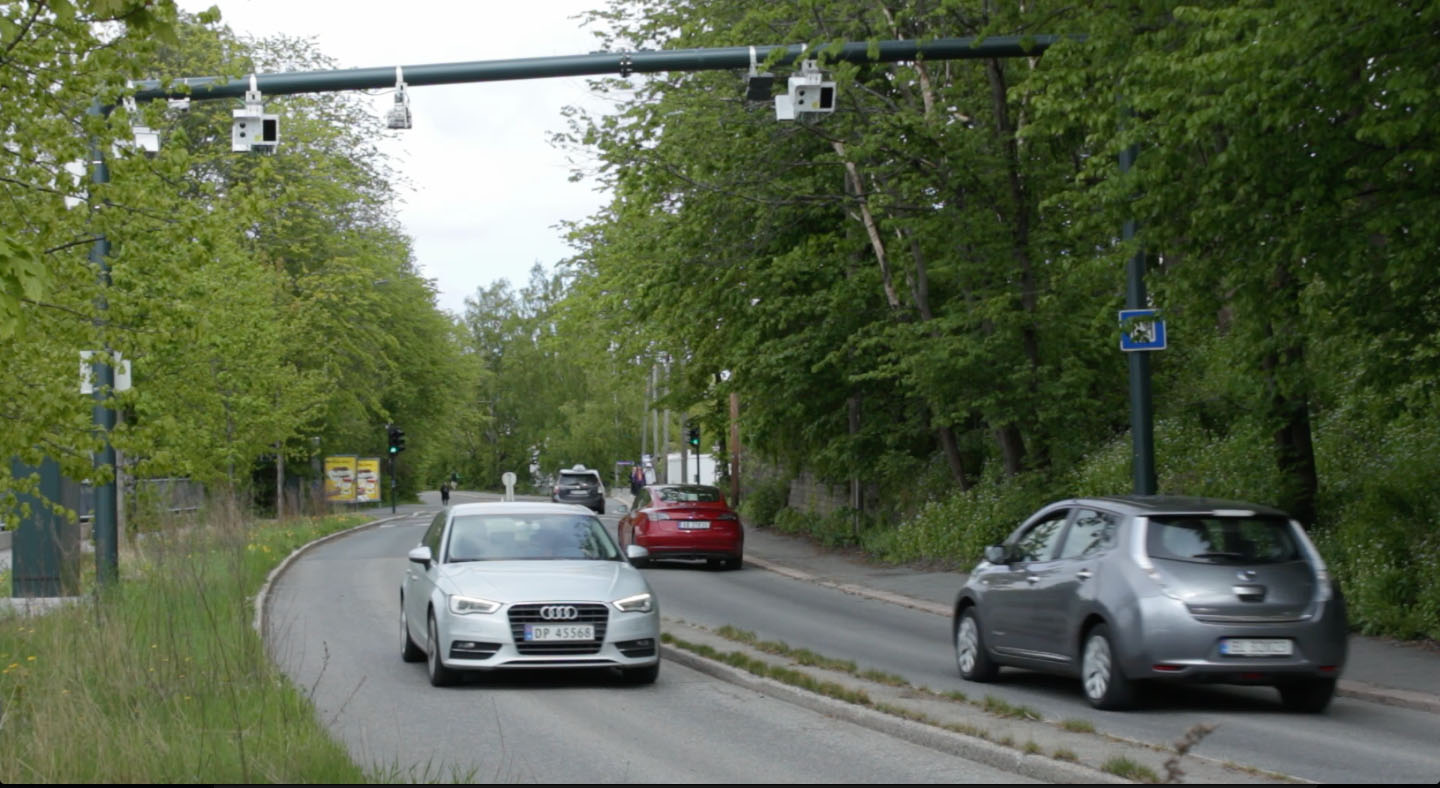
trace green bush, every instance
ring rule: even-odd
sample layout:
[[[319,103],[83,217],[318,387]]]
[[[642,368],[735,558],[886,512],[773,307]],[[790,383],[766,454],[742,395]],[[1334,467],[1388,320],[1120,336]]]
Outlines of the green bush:
[[[884,560],[893,562],[926,561],[967,569],[977,561],[987,545],[997,543],[1040,505],[1054,497],[1041,474],[1025,474],[1008,479],[988,480],[972,488],[926,504],[917,514],[893,529],[873,529],[865,533],[862,543],[865,548]]]
[[[744,524],[763,527],[776,524],[776,518],[781,509],[786,506],[789,494],[790,481],[789,477],[782,476],[766,480],[746,490],[738,508]]]
[[[1440,639],[1440,485],[1440,458],[1434,450],[1440,443],[1440,427],[1431,420],[1408,417],[1368,430],[1334,430],[1345,439],[1322,443],[1318,459],[1325,477],[1343,480],[1333,489],[1324,489],[1323,509],[1336,514],[1314,532],[1314,538],[1346,593],[1351,622],[1363,632],[1407,638],[1422,637]]]
[[[775,518],[775,527],[782,532],[809,537],[826,546],[832,547],[856,545],[855,530],[853,518],[854,510],[848,507],[835,510],[825,515],[811,514],[787,507],[780,510]]]

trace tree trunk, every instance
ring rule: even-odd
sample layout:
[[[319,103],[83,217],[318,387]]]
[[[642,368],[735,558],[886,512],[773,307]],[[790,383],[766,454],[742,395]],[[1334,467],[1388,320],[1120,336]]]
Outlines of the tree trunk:
[[[852,524],[852,536],[858,545],[860,537],[861,481],[856,468],[852,465],[852,476],[850,480],[850,500]],[[861,418],[860,405],[860,395],[852,394],[847,400],[848,430],[852,445],[860,431]]]
[[[1022,436],[1017,426],[1013,424],[1007,424],[993,428],[997,442],[1001,450],[1004,466],[1007,476],[1014,476],[1020,473],[1024,466],[1025,448]]]
[[[1278,336],[1285,339],[1280,345],[1266,352],[1261,365],[1267,376],[1271,416],[1276,425],[1273,436],[1277,464],[1286,492],[1282,506],[1307,527],[1314,523],[1318,482],[1309,409],[1309,387],[1304,355],[1303,335],[1299,325],[1299,283],[1289,265],[1282,263],[1276,267],[1271,288],[1276,297],[1279,315],[1268,323],[1266,331],[1268,338]]]
[[[971,488],[972,482],[964,466],[963,459],[959,451],[958,443],[953,430],[949,425],[936,428],[937,438],[941,446],[952,475],[962,491],[966,491]]]
[[[277,441],[276,446],[276,516],[277,522],[283,520],[284,512],[284,504],[283,500],[285,476],[284,471],[284,445],[282,441]]]
[[[1030,396],[1030,405],[1037,401],[1040,364],[1037,335],[1035,328],[1038,299],[1038,283],[1028,246],[1031,212],[1018,154],[1017,130],[1010,121],[1004,71],[1000,59],[990,59],[987,64],[993,107],[996,119],[995,133],[1005,157],[1012,212],[1006,223],[1011,227],[1011,251],[1019,271],[1021,309],[1027,314],[1021,329],[1021,349],[1029,365],[1029,378],[1026,388]],[[997,435],[1005,459],[1007,474],[1019,473],[1025,462],[1025,446],[1018,427],[1014,423],[998,428]],[[1034,461],[1041,466],[1047,464],[1042,452]]]
[[[894,284],[885,249],[877,224],[869,208],[863,182],[854,163],[845,159],[845,148],[843,143],[837,140],[832,143],[835,150],[844,162],[848,182],[856,198],[860,213],[859,217],[866,230],[869,241],[876,256],[882,275],[882,285],[888,306],[893,310],[898,310],[901,306]]]

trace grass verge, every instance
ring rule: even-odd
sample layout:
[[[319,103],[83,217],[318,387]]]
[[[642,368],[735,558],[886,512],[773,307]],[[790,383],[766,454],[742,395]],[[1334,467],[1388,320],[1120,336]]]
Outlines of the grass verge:
[[[1152,769],[1126,757],[1118,756],[1106,760],[1100,768],[1104,771],[1136,782],[1155,783],[1160,782],[1159,777]]]
[[[153,535],[122,563],[122,581],[84,603],[35,617],[0,616],[0,783],[101,783],[363,782],[368,778],[318,723],[311,702],[285,679],[266,654],[260,636],[251,629],[252,597],[274,566],[294,549],[322,535],[362,523],[370,516],[361,514],[263,524],[231,522]]]

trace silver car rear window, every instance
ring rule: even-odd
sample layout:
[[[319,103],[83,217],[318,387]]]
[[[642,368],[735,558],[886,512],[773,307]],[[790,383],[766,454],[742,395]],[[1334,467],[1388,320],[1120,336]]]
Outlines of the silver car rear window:
[[[1147,552],[1151,558],[1213,564],[1257,564],[1280,563],[1302,560],[1304,555],[1286,519],[1266,516],[1230,517],[1199,515],[1151,515],[1147,537]]]

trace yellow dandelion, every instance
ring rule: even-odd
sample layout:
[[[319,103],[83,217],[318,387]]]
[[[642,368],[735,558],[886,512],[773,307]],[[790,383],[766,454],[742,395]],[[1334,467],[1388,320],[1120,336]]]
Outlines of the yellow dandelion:
[[[32,662],[36,660],[36,656],[32,655],[31,655],[27,657],[27,661],[32,661]]]

